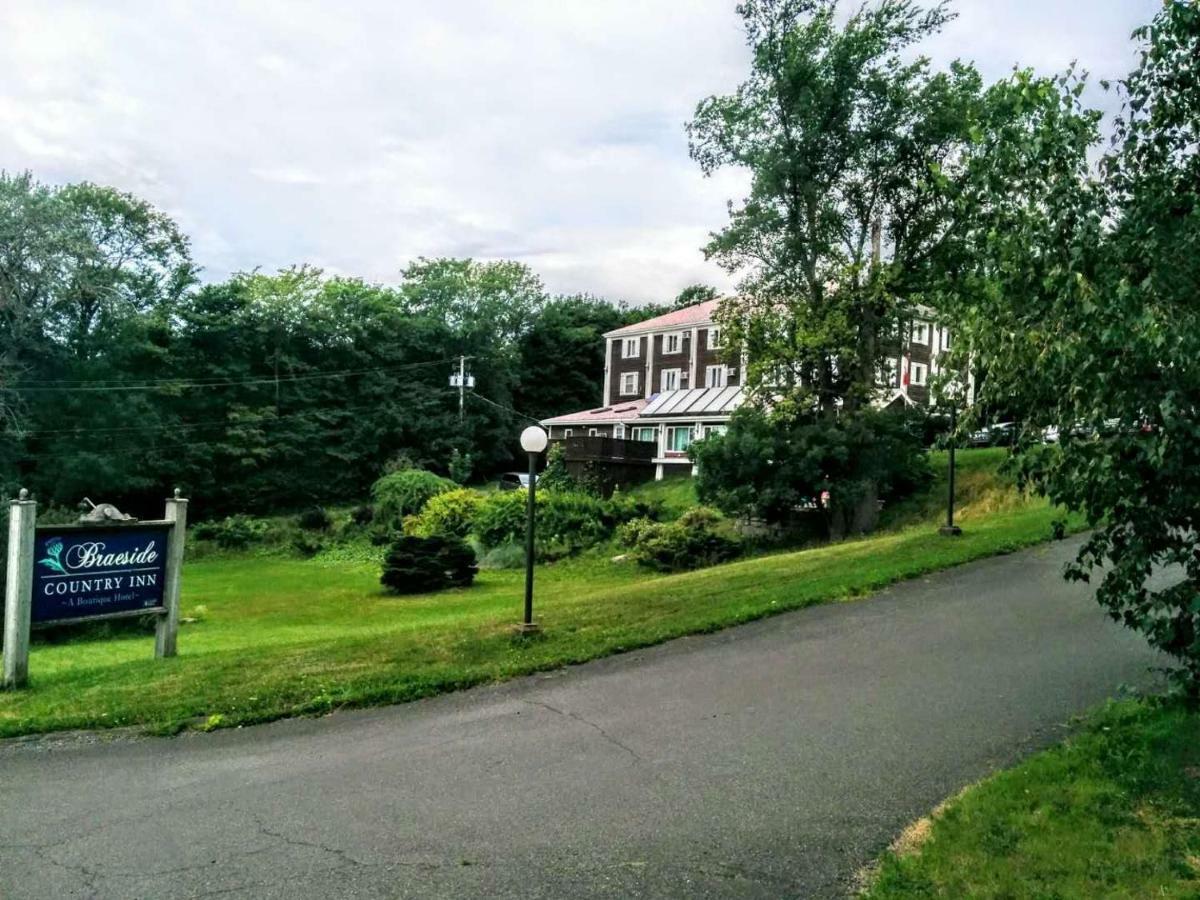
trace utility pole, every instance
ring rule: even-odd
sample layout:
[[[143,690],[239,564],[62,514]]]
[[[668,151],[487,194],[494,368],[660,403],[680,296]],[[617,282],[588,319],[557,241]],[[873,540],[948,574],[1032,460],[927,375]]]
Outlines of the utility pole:
[[[474,376],[467,375],[465,371],[465,361],[468,357],[460,354],[459,361],[458,374],[450,376],[450,386],[458,388],[459,394],[459,414],[460,424],[464,421],[465,393],[466,388],[473,388],[475,384]]]
[[[460,423],[462,423],[464,416],[465,384],[465,357],[460,354],[459,365],[459,373],[458,377],[459,383],[459,413]]]

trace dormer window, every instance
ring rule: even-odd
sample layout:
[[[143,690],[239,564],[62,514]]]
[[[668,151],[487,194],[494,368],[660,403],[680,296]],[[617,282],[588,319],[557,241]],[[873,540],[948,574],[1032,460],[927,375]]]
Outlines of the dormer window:
[[[668,333],[664,337],[663,353],[667,354],[676,354],[681,352],[682,348],[682,333]]]
[[[622,358],[627,359],[639,358],[640,354],[640,338],[624,338],[622,346]]]

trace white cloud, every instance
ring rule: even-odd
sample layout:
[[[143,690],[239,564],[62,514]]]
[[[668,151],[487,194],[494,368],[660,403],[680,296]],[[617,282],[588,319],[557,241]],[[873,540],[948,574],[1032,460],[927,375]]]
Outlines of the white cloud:
[[[418,254],[521,258],[539,271],[553,291],[584,291],[636,300],[665,299],[690,281],[729,282],[699,251],[708,233],[725,222],[725,200],[742,196],[745,180],[735,173],[705,180],[688,157],[683,127],[700,97],[732,89],[746,68],[746,55],[732,0],[574,0],[459,0],[452,4],[386,0],[226,0],[210,4],[140,0],[11,0],[0,7],[0,57],[7,61],[0,92],[0,167],[31,170],[47,181],[94,180],[142,194],[177,218],[192,237],[197,260],[214,279],[240,268],[308,262],[386,282]],[[1015,60],[1056,69],[1075,57],[1098,75],[1118,74],[1128,66],[1127,31],[1152,13],[1157,0],[1096,0],[1083,15],[1076,0],[960,0],[961,18],[929,49],[940,62],[957,55],[978,59],[990,77],[1002,75]]]

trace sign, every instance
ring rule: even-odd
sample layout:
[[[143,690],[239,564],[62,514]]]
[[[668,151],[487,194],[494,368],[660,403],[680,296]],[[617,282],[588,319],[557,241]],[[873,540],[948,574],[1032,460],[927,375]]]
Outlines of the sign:
[[[164,606],[168,542],[172,526],[159,524],[80,528],[74,527],[38,528],[35,536],[33,592],[31,618],[33,624],[158,609]]]

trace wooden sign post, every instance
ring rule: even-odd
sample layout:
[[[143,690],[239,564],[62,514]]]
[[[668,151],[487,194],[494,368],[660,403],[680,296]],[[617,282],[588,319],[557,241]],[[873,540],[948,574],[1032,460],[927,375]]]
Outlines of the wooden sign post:
[[[115,515],[105,520],[36,528],[36,505],[22,490],[20,499],[11,503],[5,602],[4,660],[2,688],[20,688],[28,683],[29,636],[32,628],[147,615],[156,616],[155,657],[164,658],[176,655],[181,572],[184,553],[188,501],[178,494],[167,501],[163,520],[134,521],[107,507]]]
[[[3,655],[3,671],[0,687],[7,689],[23,687],[28,679],[28,659],[31,618],[32,583],[36,509],[36,502],[28,499],[28,492],[22,489],[17,500],[11,501],[9,513],[8,553],[6,573]]]

